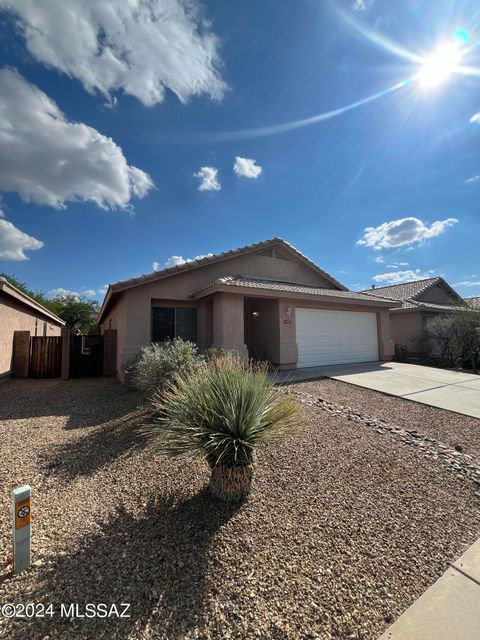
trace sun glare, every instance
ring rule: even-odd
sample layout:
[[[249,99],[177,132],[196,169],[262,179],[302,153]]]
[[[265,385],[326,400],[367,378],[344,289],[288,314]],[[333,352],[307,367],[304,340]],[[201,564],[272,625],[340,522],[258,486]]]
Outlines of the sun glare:
[[[425,59],[418,76],[421,83],[425,88],[432,88],[446,81],[455,70],[457,69],[461,54],[459,47],[454,44],[444,44],[437,49],[433,54]]]

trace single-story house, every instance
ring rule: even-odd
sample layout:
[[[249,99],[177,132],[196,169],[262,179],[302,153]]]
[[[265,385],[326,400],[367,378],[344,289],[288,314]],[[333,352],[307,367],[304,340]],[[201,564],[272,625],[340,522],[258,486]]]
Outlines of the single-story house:
[[[441,277],[430,278],[382,287],[376,287],[367,291],[371,294],[378,295],[384,298],[389,298],[393,301],[401,301],[401,306],[391,307],[391,336],[394,344],[413,352],[420,351],[419,340],[423,337],[427,321],[437,315],[452,312],[465,307],[465,300]]]
[[[468,305],[474,309],[479,310],[480,310],[480,296],[470,296],[472,297],[468,297],[464,298],[464,299]]]
[[[0,377],[10,375],[12,366],[13,338],[15,331],[29,331],[31,336],[60,336],[61,328],[65,325],[64,321],[7,281],[4,277],[0,276]]]
[[[390,335],[390,309],[393,305],[390,298],[382,298],[380,294],[352,292],[283,239],[274,238],[165,269],[109,285],[98,319],[103,330],[117,329],[117,373],[121,379],[125,365],[146,345],[178,337],[195,341],[202,350],[211,347],[233,349],[245,356],[268,361],[282,369],[344,363],[389,360],[395,351]]]

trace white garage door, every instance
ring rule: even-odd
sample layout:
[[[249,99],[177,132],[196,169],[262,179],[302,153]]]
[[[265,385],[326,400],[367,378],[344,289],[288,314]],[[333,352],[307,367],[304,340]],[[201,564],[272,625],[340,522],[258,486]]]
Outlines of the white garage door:
[[[307,367],[338,364],[374,361],[378,360],[378,343],[376,314],[367,312],[353,312],[300,308],[296,308],[295,312],[296,324],[296,337],[298,349],[298,367]]]

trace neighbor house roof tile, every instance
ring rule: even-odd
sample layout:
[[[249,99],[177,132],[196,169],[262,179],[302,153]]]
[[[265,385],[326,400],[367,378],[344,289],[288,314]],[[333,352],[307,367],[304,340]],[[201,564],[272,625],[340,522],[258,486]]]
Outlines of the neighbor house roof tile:
[[[449,305],[427,302],[423,302],[418,299],[420,295],[433,286],[439,285],[451,292],[452,295],[458,299],[458,303],[462,304],[462,299],[452,287],[441,277],[432,277],[398,284],[381,287],[363,291],[375,295],[380,295],[385,298],[402,302],[401,307],[391,310],[398,312],[417,309],[437,311],[450,311],[455,309],[459,306],[454,304]]]

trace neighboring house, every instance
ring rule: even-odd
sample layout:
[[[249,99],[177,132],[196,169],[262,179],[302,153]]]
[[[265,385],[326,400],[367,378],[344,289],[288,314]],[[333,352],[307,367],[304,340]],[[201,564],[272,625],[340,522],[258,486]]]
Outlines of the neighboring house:
[[[212,346],[238,350],[240,354],[261,360],[267,360],[283,369],[341,363],[389,360],[395,351],[390,336],[390,307],[394,306],[389,298],[382,299],[378,294],[352,292],[282,239],[275,238],[109,285],[99,316],[102,330],[117,329],[117,372],[122,378],[124,366],[146,345],[178,337],[195,341],[201,350]]]
[[[419,341],[424,335],[426,324],[429,319],[439,314],[449,313],[465,306],[465,302],[455,290],[441,277],[435,277],[367,290],[369,293],[401,302],[401,307],[391,308],[391,336],[395,344],[414,352],[420,351]]]
[[[29,331],[31,336],[59,336],[65,322],[27,295],[9,283],[5,278],[0,276],[0,377],[10,374],[11,370],[14,331]]]
[[[468,297],[464,298],[465,302],[471,307],[477,310],[480,310],[480,296],[471,296],[473,297]]]

